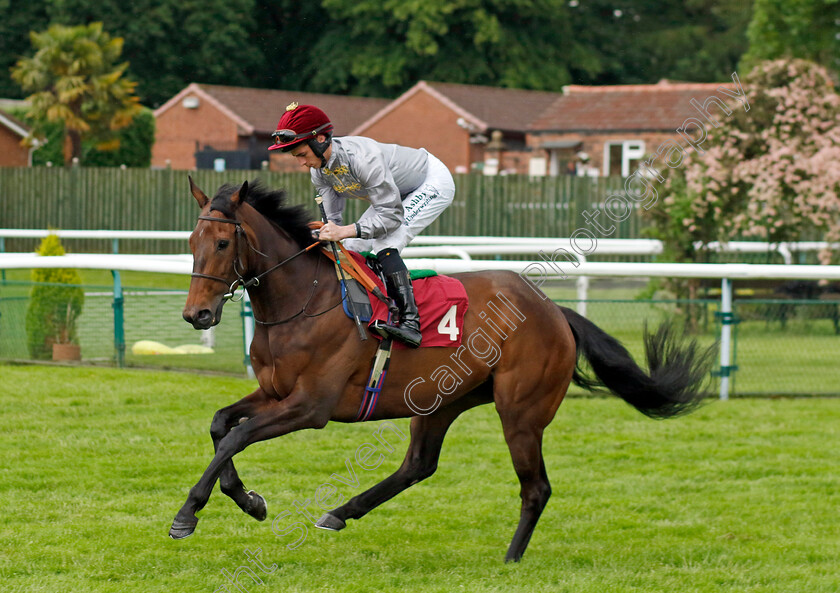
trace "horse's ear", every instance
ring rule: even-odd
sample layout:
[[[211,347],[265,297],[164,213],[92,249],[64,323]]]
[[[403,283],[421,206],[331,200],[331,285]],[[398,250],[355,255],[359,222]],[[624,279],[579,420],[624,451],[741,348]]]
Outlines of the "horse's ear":
[[[249,188],[247,179],[240,188],[235,193],[231,195],[230,199],[231,205],[235,208],[245,201]]]
[[[199,187],[195,184],[190,176],[188,176],[190,187],[191,192],[201,208],[203,209],[209,201],[209,199]]]

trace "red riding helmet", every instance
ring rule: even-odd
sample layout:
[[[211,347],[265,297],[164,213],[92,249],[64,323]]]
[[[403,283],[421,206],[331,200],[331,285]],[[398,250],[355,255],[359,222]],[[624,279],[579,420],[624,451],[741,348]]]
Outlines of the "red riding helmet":
[[[333,126],[325,113],[320,109],[311,105],[299,105],[294,102],[287,106],[278,124],[277,129],[272,135],[275,143],[268,150],[280,150],[286,153],[303,142],[308,142],[314,152],[320,156],[329,144],[332,134]],[[327,136],[326,142],[317,142],[316,136],[321,134]]]

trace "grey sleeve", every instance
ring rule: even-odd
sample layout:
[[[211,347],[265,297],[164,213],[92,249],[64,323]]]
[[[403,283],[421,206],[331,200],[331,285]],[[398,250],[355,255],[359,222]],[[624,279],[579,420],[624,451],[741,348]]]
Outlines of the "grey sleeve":
[[[404,212],[400,194],[389,169],[385,165],[381,155],[369,155],[362,164],[361,170],[354,173],[367,192],[371,206],[358,221],[360,232],[360,238],[367,239],[379,238],[397,230],[404,222]]]

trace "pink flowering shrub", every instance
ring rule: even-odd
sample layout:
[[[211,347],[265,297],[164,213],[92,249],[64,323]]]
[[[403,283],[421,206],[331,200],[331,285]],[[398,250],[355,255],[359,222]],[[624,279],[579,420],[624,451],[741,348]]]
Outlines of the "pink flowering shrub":
[[[677,261],[706,261],[704,250],[695,251],[694,242],[726,241],[739,238],[778,242],[816,236],[826,241],[840,241],[840,97],[835,91],[828,72],[822,66],[802,60],[777,60],[760,63],[745,79],[744,84],[750,106],[748,113],[737,104],[732,105],[733,113],[717,128],[709,131],[711,136],[703,146],[704,154],[692,151],[679,168],[669,170],[664,186],[662,205],[649,211],[654,225],[652,234],[666,243],[669,255]],[[820,253],[822,263],[829,263],[832,253]]]

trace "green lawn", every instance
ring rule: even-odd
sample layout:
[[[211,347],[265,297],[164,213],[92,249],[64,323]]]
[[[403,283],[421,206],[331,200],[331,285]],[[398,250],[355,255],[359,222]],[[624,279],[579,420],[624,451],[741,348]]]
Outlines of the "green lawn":
[[[295,538],[273,534],[270,522],[297,502],[318,515],[314,503],[303,503],[334,473],[347,474],[345,463],[380,423],[330,426],[255,445],[237,458],[245,484],[267,497],[270,519],[262,524],[244,515],[217,490],[204,510],[195,536],[177,543],[166,536],[171,520],[212,455],[207,429],[214,410],[251,391],[254,383],[241,379],[131,370],[13,366],[0,366],[0,453],[5,461],[0,468],[0,581],[4,592],[213,592],[226,583],[221,572],[247,565],[244,550],[256,552],[273,573],[260,573],[263,585],[240,579],[248,591],[302,591],[639,592],[823,593],[840,591],[840,457],[840,400],[815,398],[713,401],[690,417],[659,422],[646,419],[617,399],[573,398],[564,403],[545,437],[546,464],[554,492],[521,565],[505,565],[502,560],[518,517],[518,487],[493,407],[471,411],[455,424],[445,444],[438,473],[336,534],[309,528],[306,539],[294,551],[285,547]],[[407,442],[401,442],[373,472],[356,467],[358,488],[334,482],[347,497],[385,477],[399,465]],[[396,423],[407,433],[407,420]]]

